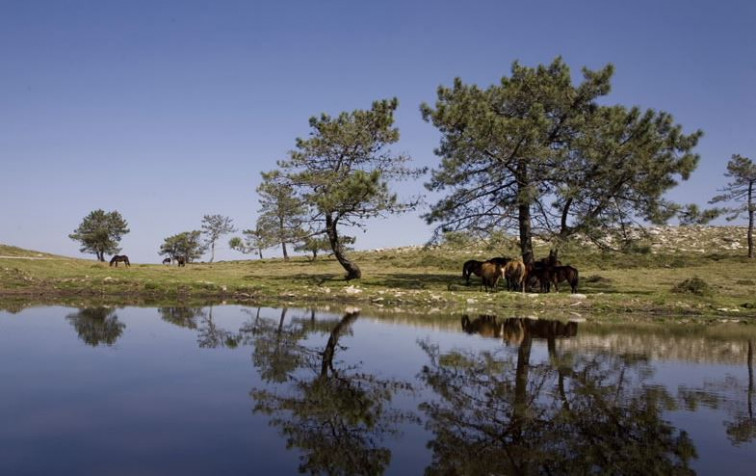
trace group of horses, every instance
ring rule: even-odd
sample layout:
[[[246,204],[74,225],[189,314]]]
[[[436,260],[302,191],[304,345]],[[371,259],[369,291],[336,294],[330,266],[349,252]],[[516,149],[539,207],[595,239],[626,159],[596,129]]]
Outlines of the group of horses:
[[[186,263],[186,258],[182,256],[180,256],[175,258],[179,267],[184,267]],[[171,264],[173,259],[169,257],[165,258],[162,262],[162,264]]]
[[[560,261],[550,258],[546,258],[530,263],[526,263],[521,259],[516,259],[505,257],[495,257],[485,261],[469,260],[463,264],[462,275],[469,287],[472,274],[481,277],[482,284],[486,290],[496,290],[500,280],[504,278],[508,290],[524,291],[538,284],[541,292],[550,292],[552,284],[556,292],[559,291],[558,284],[565,281],[569,284],[572,293],[577,293],[579,278],[578,269],[571,266],[563,266]]]
[[[127,255],[114,255],[111,259],[109,264],[112,268],[113,266],[118,267],[118,263],[121,262],[125,264],[125,266],[130,267],[130,262]],[[179,267],[183,267],[186,263],[186,257],[180,256],[175,258]],[[162,264],[171,264],[172,260],[171,258],[165,258],[162,262]]]

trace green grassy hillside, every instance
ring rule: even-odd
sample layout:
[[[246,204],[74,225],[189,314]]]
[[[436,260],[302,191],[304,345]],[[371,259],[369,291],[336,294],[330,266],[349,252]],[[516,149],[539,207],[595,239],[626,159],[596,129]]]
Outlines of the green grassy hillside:
[[[615,319],[627,320],[663,318],[736,320],[750,323],[756,314],[756,261],[746,258],[744,229],[739,227],[654,228],[655,233],[641,238],[627,252],[609,252],[585,243],[567,246],[561,251],[560,260],[581,270],[580,296],[570,296],[565,284],[558,293],[483,292],[476,279],[471,287],[465,286],[460,272],[464,260],[517,254],[512,244],[417,247],[355,252],[349,254],[363,269],[363,280],[345,283],[343,270],[333,258],[321,258],[313,262],[305,258],[253,260],[192,264],[183,268],[157,264],[134,264],[129,268],[113,268],[93,260],[62,257],[0,245],[0,295],[5,301],[22,299],[53,300],[92,298],[131,302],[135,300],[215,299],[295,304],[341,302],[369,306],[384,312],[399,309],[420,313],[498,312],[504,307],[510,315],[548,316],[562,318]],[[539,257],[547,253],[546,247],[536,250]]]

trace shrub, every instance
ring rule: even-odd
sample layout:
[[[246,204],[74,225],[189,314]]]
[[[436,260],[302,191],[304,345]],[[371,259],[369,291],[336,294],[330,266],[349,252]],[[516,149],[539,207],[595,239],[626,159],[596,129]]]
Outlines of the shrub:
[[[702,296],[711,295],[711,289],[707,282],[695,276],[685,280],[675,285],[672,289],[672,293],[691,294]]]

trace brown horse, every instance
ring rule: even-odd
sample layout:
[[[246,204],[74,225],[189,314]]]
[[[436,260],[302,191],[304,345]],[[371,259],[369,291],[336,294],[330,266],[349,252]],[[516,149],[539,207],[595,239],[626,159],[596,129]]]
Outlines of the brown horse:
[[[180,256],[176,258],[179,267],[184,267],[186,263],[186,259],[184,256]]]
[[[525,291],[525,285],[527,274],[527,269],[522,260],[517,259],[509,262],[507,264],[504,268],[504,276],[507,282],[508,289],[518,291],[518,290]]]
[[[480,276],[481,270],[481,266],[483,262],[476,260],[468,260],[463,264],[463,268],[462,273],[465,279],[468,286],[470,285],[470,278],[473,273],[477,276]]]
[[[571,289],[571,293],[577,293],[577,291],[579,280],[579,274],[577,269],[571,266],[554,266],[549,269],[550,281],[554,286],[557,293],[558,291],[558,282],[567,281],[570,285]]]
[[[128,257],[125,255],[114,255],[110,261],[110,265],[111,267],[115,265],[116,267],[118,266],[118,262],[123,262],[128,267],[130,267],[130,263]]]
[[[502,267],[498,264],[486,261],[480,265],[480,276],[482,280],[482,283],[486,290],[496,291],[496,289],[499,279],[503,276]]]

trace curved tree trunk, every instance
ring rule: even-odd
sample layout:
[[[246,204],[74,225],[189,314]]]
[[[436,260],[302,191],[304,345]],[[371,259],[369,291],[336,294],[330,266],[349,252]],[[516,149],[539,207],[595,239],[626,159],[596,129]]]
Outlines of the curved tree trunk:
[[[359,279],[361,278],[361,271],[358,266],[346,257],[344,250],[339,238],[337,230],[337,219],[333,218],[330,214],[326,214],[326,230],[333,253],[336,258],[342,266],[347,272],[346,280]]]

